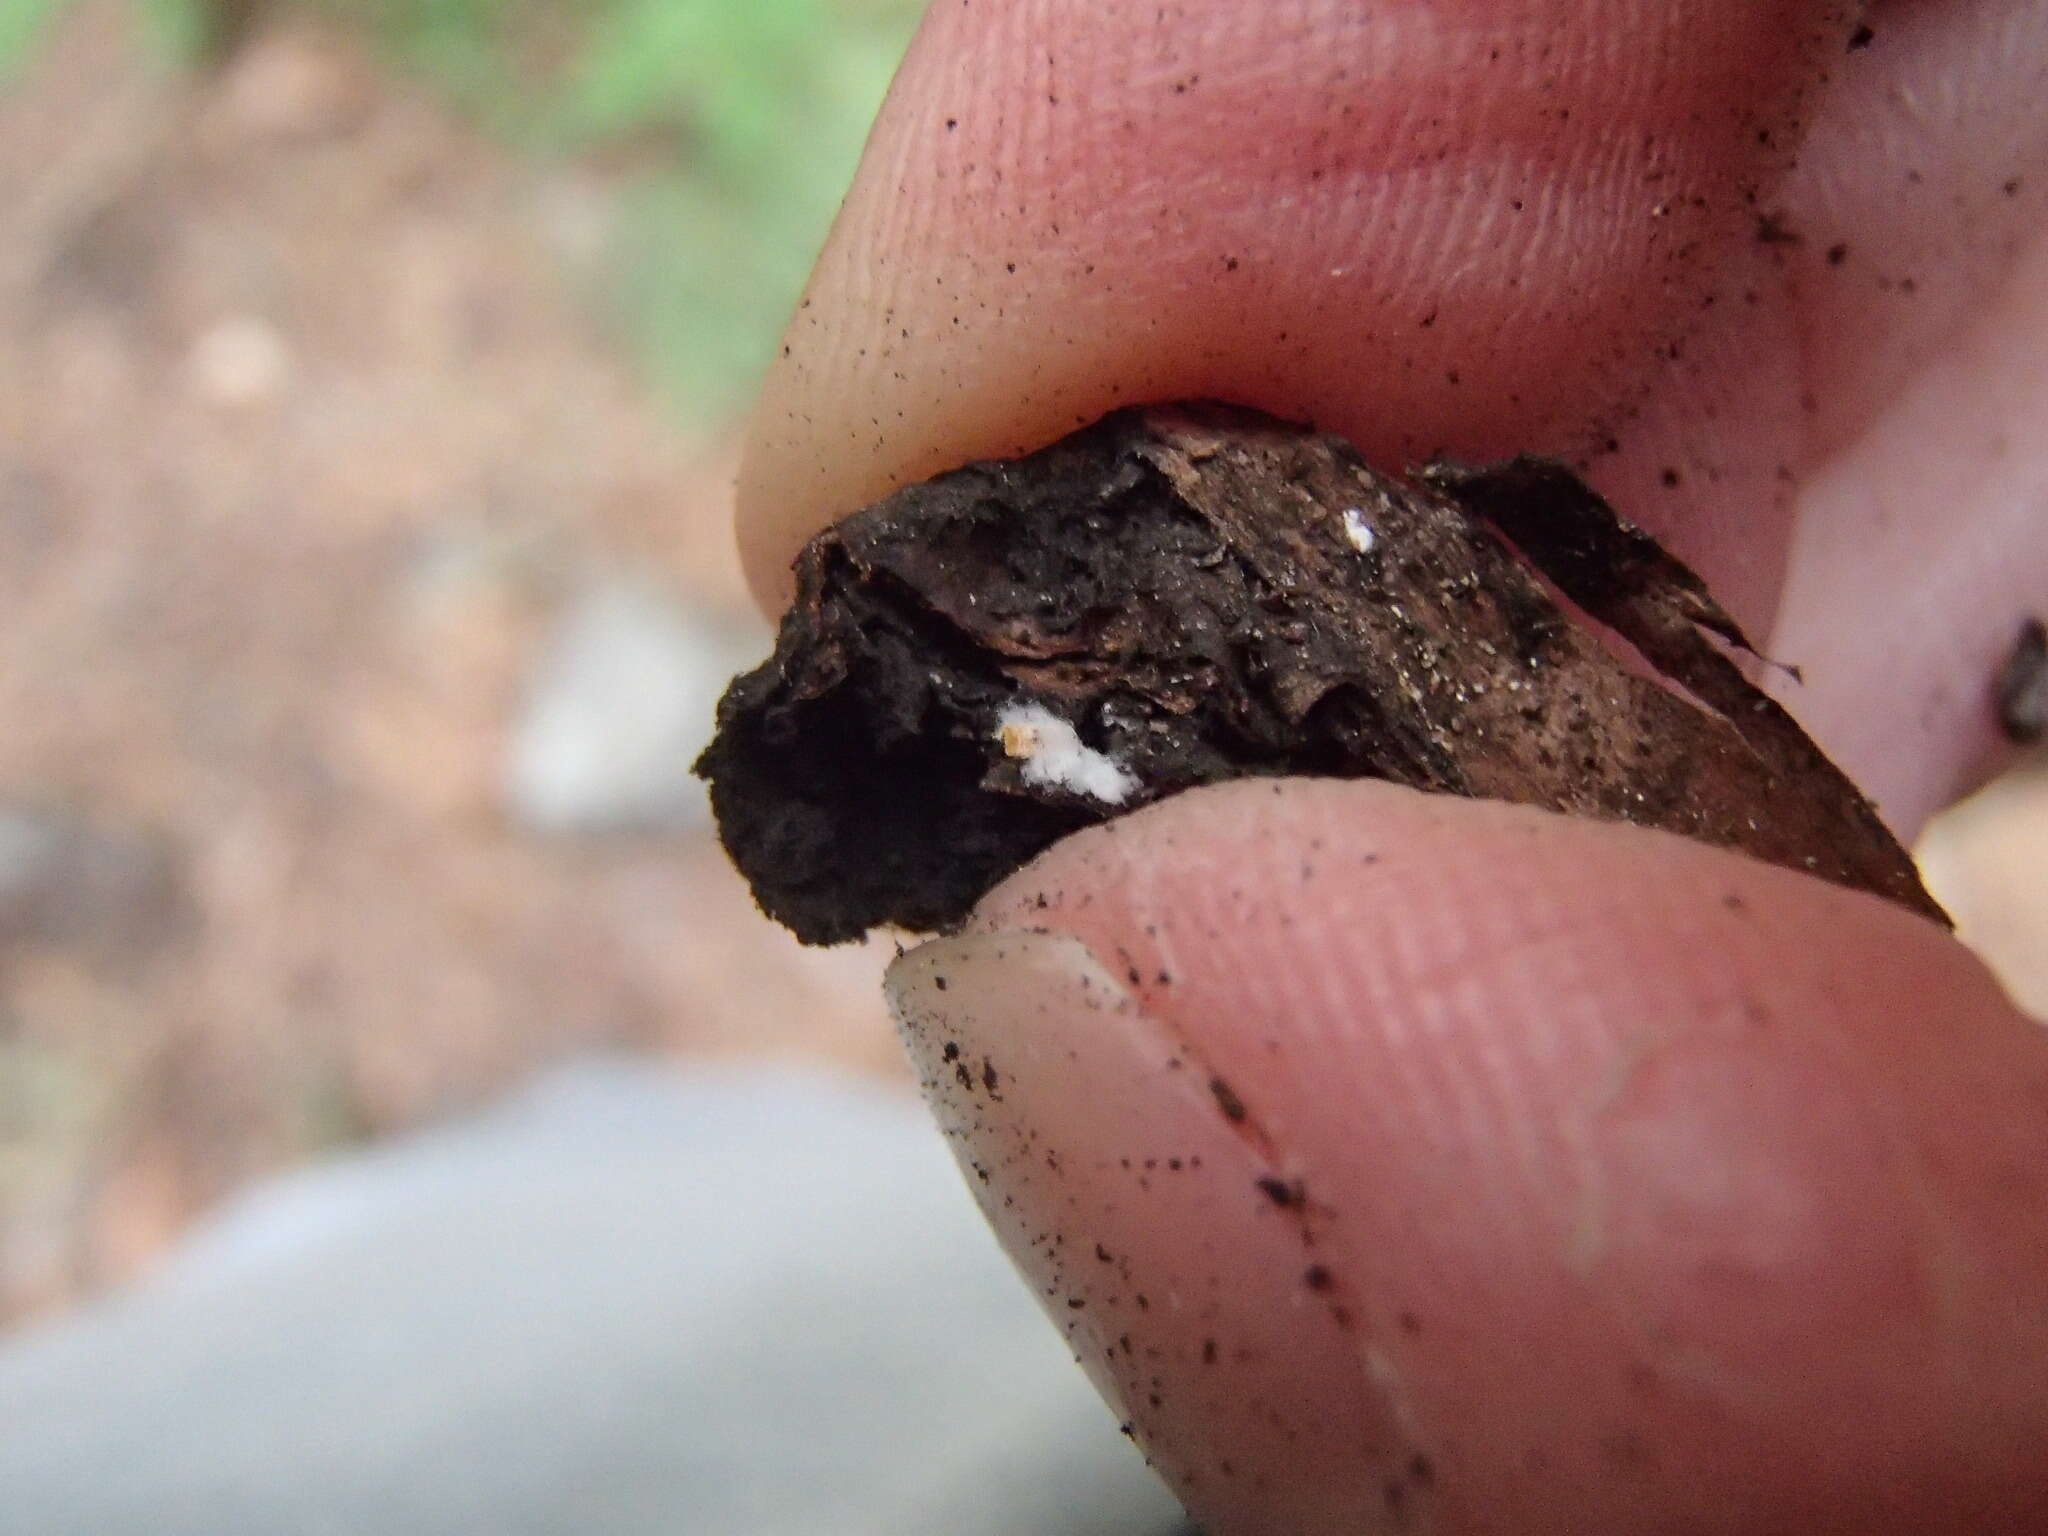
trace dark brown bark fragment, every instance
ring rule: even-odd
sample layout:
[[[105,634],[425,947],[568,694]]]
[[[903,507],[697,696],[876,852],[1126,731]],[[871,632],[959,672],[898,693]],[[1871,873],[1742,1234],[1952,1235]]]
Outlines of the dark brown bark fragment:
[[[1255,774],[1369,777],[1671,830],[1885,896],[1941,921],[1906,855],[1863,799],[1778,705],[1752,687],[1714,641],[1747,643],[1695,576],[1559,466],[1525,459],[1489,471],[1437,466],[1408,483],[1377,474],[1346,443],[1243,410],[1196,405],[1121,412],[1025,460],[974,465],[898,493],[817,536],[796,562],[798,595],[769,662],[737,680],[720,707],[718,737],[700,761],[725,843],[767,912],[813,944],[849,939],[884,921],[927,930],[956,924],[991,885],[1064,834],[1193,786]],[[1052,710],[1137,781],[1122,804],[1027,781],[999,731],[999,712],[1021,702]],[[1577,605],[1626,637],[1676,688],[1634,671],[1558,602],[1508,541]]]

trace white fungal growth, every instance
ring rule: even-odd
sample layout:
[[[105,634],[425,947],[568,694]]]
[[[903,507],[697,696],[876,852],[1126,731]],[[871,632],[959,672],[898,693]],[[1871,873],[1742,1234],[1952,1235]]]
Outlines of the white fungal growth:
[[[1020,762],[1023,782],[1036,787],[1058,788],[1112,805],[1122,805],[1139,788],[1138,779],[1112,758],[1083,744],[1072,724],[1035,702],[1005,704],[999,715],[997,735],[1005,755]]]
[[[1368,553],[1376,546],[1376,533],[1361,508],[1349,508],[1342,513],[1342,521],[1346,539],[1354,549],[1361,554]]]

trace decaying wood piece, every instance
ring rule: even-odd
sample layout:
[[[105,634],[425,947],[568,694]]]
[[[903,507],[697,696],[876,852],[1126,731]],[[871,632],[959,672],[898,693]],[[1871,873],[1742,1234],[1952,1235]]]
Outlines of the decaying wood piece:
[[[1940,921],[1908,858],[1865,801],[1780,707],[1751,686],[1715,641],[1747,643],[1694,575],[1557,465],[1525,459],[1489,471],[1437,466],[1408,483],[1377,474],[1344,442],[1233,408],[1195,406],[1121,412],[1027,459],[974,465],[900,492],[818,535],[797,560],[797,596],[768,663],[736,680],[719,709],[719,735],[700,761],[725,843],[765,910],[810,943],[838,942],[885,922],[928,931],[955,924],[991,885],[1060,836],[1190,787],[1253,774],[1366,777],[1668,829],[1891,898]],[[1524,557],[1580,607],[1623,635],[1674,687],[1632,669],[1561,606]]]

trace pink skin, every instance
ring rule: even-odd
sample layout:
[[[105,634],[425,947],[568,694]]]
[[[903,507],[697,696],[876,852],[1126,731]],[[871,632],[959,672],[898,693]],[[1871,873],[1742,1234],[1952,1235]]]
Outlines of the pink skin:
[[[1136,1435],[1212,1530],[2002,1530],[2048,1525],[2048,1046],[1948,937],[1877,902],[1658,836],[1370,787],[1288,783],[1189,795],[1059,847],[988,900],[971,934],[912,953],[891,981],[909,1038],[996,1226]],[[1808,683],[1787,697],[1906,833],[1992,758],[1984,685],[2023,611],[2048,599],[2048,272],[2048,9],[2001,0],[1902,0],[1872,9],[1873,47],[1845,52],[1853,15],[1825,0],[936,1],[767,386],[740,482],[741,545],[763,599],[779,605],[789,555],[816,528],[893,486],[978,455],[1028,449],[1119,402],[1210,393],[1321,421],[1391,462],[1433,450],[1589,453],[1598,480],[1696,563]],[[1277,1205],[1254,1179],[1303,1180],[1309,1206]],[[1226,1118],[1208,1078],[1225,1077],[1248,1116]],[[1758,243],[1761,211],[1800,243]]]
[[[1320,421],[1395,462],[1427,451],[1596,450],[1595,478],[1707,573],[1739,617],[1819,674],[1794,703],[1906,833],[1988,761],[1982,676],[2048,582],[2048,439],[2038,432],[2048,298],[2039,252],[2048,194],[2048,9],[2001,0],[1907,0],[1875,11],[1876,43],[1850,55],[1840,0],[1556,0],[1127,4],[1082,0],[934,5],[765,388],[740,479],[740,543],[758,592],[779,608],[791,555],[818,528],[891,488],[975,456],[1026,450],[1117,403],[1209,393]],[[1939,377],[1903,448],[1863,440]],[[1772,211],[1800,244],[1758,246],[1759,211]],[[1945,606],[1909,625],[1891,619],[1937,589]]]
[[[2040,1529],[2048,1517],[2048,1246],[2048,1042],[1940,930],[1882,902],[1666,836],[1371,784],[1243,783],[1180,798],[1068,841],[991,894],[965,937],[932,941],[896,964],[891,991],[927,1089],[999,1234],[1151,1457],[1214,1532],[1339,1532],[1416,1525],[1437,1531],[1970,1531]],[[1258,1185],[1267,1177],[1301,1191],[1283,1207]]]

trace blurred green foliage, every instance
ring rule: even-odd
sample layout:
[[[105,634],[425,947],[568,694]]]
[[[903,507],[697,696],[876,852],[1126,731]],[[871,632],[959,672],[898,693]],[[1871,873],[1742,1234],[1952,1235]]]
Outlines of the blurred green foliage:
[[[858,158],[860,147],[922,5],[906,0],[855,6],[831,0],[611,0],[603,6],[541,127],[556,144],[585,152],[607,145],[651,145],[619,252],[618,313],[665,386],[680,399],[717,407],[749,388],[768,359]]]
[[[397,65],[429,81],[505,141],[536,157],[587,157],[623,179],[625,210],[600,302],[659,384],[695,415],[728,410],[750,389],[765,365],[856,161],[862,141],[924,0],[266,0],[265,9],[311,9],[365,30]],[[225,25],[254,9],[247,0],[136,0],[168,56],[196,66]],[[17,63],[44,24],[69,0],[0,0],[0,80]]]
[[[0,0],[0,83],[4,83],[19,67],[27,51],[63,0]]]
[[[238,0],[134,0],[144,26],[167,60],[182,62],[198,57],[219,15],[234,7]],[[22,67],[45,29],[74,0],[0,0],[0,87]]]

